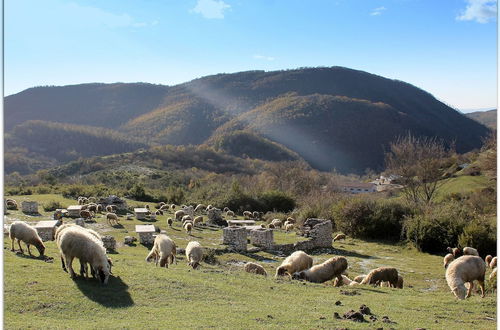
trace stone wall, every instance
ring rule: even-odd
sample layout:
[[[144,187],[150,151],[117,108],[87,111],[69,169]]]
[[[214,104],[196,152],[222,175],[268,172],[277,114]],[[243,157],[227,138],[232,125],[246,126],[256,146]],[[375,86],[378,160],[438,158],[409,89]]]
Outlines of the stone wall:
[[[273,247],[274,246],[274,242],[273,231],[269,229],[255,229],[250,231],[250,243],[255,246],[261,247],[269,249]]]
[[[216,208],[211,208],[208,212],[208,217],[207,224],[221,226],[227,226],[227,222],[222,218],[222,212],[220,209]]]
[[[111,195],[105,198],[100,198],[98,202],[97,203],[103,205],[104,209],[109,205],[114,205],[116,206],[118,211],[124,211],[128,209],[128,206],[125,200],[122,199],[115,195]]]
[[[23,201],[22,204],[22,211],[23,213],[34,214],[38,214],[38,203],[34,201]]]
[[[332,236],[333,229],[332,227],[332,223],[330,220],[320,219],[311,218],[306,220],[302,229],[303,232],[306,237],[309,237],[309,240],[305,241],[298,242],[293,244],[282,244],[272,246],[273,250],[280,251],[285,253],[289,253],[292,251],[305,250],[303,251],[311,250],[317,248],[331,248],[333,239]]]
[[[223,244],[226,244],[238,251],[247,251],[247,230],[243,227],[227,227],[223,229]]]
[[[110,235],[104,235],[106,236],[102,236],[102,239],[104,247],[109,250],[115,250],[116,246],[116,241],[114,237]]]

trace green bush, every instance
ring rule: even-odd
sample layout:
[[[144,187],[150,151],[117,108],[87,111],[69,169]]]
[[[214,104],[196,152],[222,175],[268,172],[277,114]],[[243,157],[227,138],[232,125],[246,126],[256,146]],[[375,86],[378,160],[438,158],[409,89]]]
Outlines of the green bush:
[[[44,211],[49,212],[57,210],[55,209],[60,209],[64,208],[60,202],[56,201],[49,201],[48,203],[44,203],[43,206]]]
[[[257,199],[258,203],[262,204],[263,210],[260,210],[265,212],[269,211],[280,212],[287,212],[291,211],[295,208],[296,204],[295,200],[292,197],[281,191],[271,190],[273,191],[267,191],[260,195]]]
[[[489,254],[493,255],[497,255],[496,246],[496,225],[495,218],[491,221],[487,221],[487,219],[482,217],[473,220],[464,227],[462,234],[459,235],[458,242],[458,246],[463,247],[469,246],[477,249],[481,256],[485,256]]]

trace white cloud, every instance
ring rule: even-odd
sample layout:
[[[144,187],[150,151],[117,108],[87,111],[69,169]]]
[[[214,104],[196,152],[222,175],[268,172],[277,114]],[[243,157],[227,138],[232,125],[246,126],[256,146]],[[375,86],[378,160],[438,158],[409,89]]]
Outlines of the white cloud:
[[[386,9],[386,8],[382,6],[383,7],[380,7],[373,9],[371,13],[369,14],[372,16],[378,16],[382,14]]]
[[[224,19],[224,11],[232,7],[221,0],[198,0],[197,5],[191,10],[194,12],[200,14],[204,17],[208,19]]]
[[[252,58],[260,60],[274,61],[275,59],[274,57],[261,55],[257,54],[252,56],[254,57]]]
[[[466,21],[475,21],[483,24],[495,19],[497,15],[497,0],[466,0],[467,4],[465,9],[462,14],[456,17],[457,20]]]

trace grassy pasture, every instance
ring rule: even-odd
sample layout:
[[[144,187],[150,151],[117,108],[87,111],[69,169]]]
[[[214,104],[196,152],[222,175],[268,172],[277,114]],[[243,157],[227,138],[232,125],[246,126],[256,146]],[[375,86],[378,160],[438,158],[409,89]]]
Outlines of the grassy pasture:
[[[4,237],[4,325],[6,329],[29,328],[245,328],[345,328],[354,329],[377,328],[414,329],[420,327],[430,329],[493,329],[496,325],[496,297],[490,290],[484,300],[477,294],[464,301],[457,301],[449,290],[444,279],[442,257],[419,252],[406,246],[350,239],[333,243],[333,251],[312,253],[316,264],[334,255],[345,255],[349,263],[348,273],[351,278],[380,266],[396,266],[405,279],[404,290],[364,286],[334,288],[331,283],[319,284],[303,283],[286,279],[274,280],[273,273],[285,256],[262,252],[241,254],[235,253],[220,253],[196,270],[188,268],[184,255],[178,255],[178,263],[162,269],[144,261],[149,248],[141,245],[129,246],[121,244],[125,235],[133,235],[134,225],[145,222],[120,218],[121,226],[110,227],[101,216],[88,226],[104,234],[112,234],[119,244],[116,253],[110,254],[114,263],[113,274],[107,286],[101,286],[96,280],[72,279],[61,268],[58,251],[54,242],[46,242],[46,254],[54,259],[53,263],[10,252],[10,239]],[[197,227],[190,238],[180,227],[177,221],[172,229],[165,226],[169,213],[159,217],[154,224],[166,230],[180,248],[184,248],[190,240],[198,240],[206,248],[221,248],[222,231]],[[367,304],[378,319],[374,322],[358,323],[346,320],[337,320],[333,317],[334,311],[342,315],[351,309],[358,310],[361,304]],[[20,203],[24,199],[36,200],[41,203],[56,200],[67,206],[76,202],[57,195],[13,196]],[[242,272],[242,264],[247,261],[256,261],[263,265],[269,274],[267,278]],[[18,211],[8,211],[7,222],[15,218],[31,222],[47,219],[50,214],[40,207],[41,216],[33,217],[25,215]],[[300,238],[294,233],[275,231],[275,241],[279,243],[293,242]],[[393,323],[382,323],[382,316],[388,316]],[[128,201],[129,205],[143,205],[144,203]],[[74,267],[77,272],[79,263],[75,262]]]

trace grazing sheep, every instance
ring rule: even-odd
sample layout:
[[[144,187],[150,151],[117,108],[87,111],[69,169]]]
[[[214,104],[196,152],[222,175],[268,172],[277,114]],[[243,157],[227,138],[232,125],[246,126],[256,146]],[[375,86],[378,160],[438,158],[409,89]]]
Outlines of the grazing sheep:
[[[495,267],[489,276],[489,281],[493,281],[493,279],[495,280],[495,284],[494,286],[496,289],[496,282],[497,272],[497,268]]]
[[[159,202],[159,204],[158,204],[160,208],[165,205],[167,204],[164,202]]]
[[[360,283],[365,279],[367,275],[360,275],[356,276],[353,280],[355,282]]]
[[[80,217],[86,219],[90,219],[92,218],[92,214],[91,211],[87,210],[83,210],[81,211],[80,212]]]
[[[268,225],[268,228],[271,229],[275,229],[274,223],[273,225],[272,223]]]
[[[463,250],[463,255],[466,255],[479,256],[479,255],[478,251],[474,248],[470,247],[464,247]]]
[[[287,275],[291,277],[294,273],[299,272],[306,269],[311,268],[313,261],[312,257],[311,257],[302,251],[296,251],[286,258],[282,263],[276,270],[275,277]]]
[[[206,208],[206,206],[202,204],[199,204],[195,207],[194,212],[201,212],[205,210]]]
[[[267,277],[267,273],[265,269],[260,265],[256,263],[251,262],[247,262],[244,266],[244,271],[249,273],[253,273],[258,275],[262,275]]]
[[[34,245],[37,249],[41,257],[44,255],[45,247],[42,241],[35,228],[22,221],[14,221],[11,225],[9,229],[9,236],[11,240],[11,251],[14,251],[14,243],[15,239],[17,239],[19,250],[24,254],[23,250],[20,243],[22,240],[27,246],[28,252],[31,257],[30,245]]]
[[[455,247],[456,248],[447,247],[447,251],[452,254],[453,254],[454,258],[456,259],[460,257],[461,255],[462,257],[462,251],[459,249]]]
[[[96,213],[97,212],[101,213],[103,210],[103,205],[102,204],[98,204],[96,209]]]
[[[94,234],[82,228],[78,228],[78,226],[71,226],[66,228],[61,232],[57,242],[62,258],[65,262],[66,266],[69,270],[71,278],[74,278],[76,275],[72,267],[73,258],[79,258],[81,265],[85,265],[89,263],[91,267],[101,282],[101,283],[106,284],[109,278],[111,265],[110,260],[106,254],[106,250],[101,242]]]
[[[490,268],[492,269],[497,267],[497,257],[493,257],[489,265]]]
[[[489,263],[490,264],[493,257],[491,255],[487,255],[485,258],[485,262],[488,267],[489,267]]]
[[[96,197],[89,197],[88,200],[89,203],[96,203],[97,200]]]
[[[81,210],[87,210],[89,205],[87,204],[85,204],[81,206]]]
[[[157,210],[157,212],[156,210],[154,214],[157,216],[162,215],[163,215],[163,211],[159,210]]]
[[[172,227],[173,223],[173,219],[172,218],[168,218],[167,221],[168,226],[171,227]]]
[[[163,205],[160,207],[160,211],[161,210],[165,212],[168,211],[170,207],[168,206],[170,205],[165,205],[167,204]]]
[[[203,222],[203,216],[198,216],[196,217],[195,217],[193,221],[193,225],[196,226],[198,224],[204,223]]]
[[[468,255],[463,256],[450,263],[446,271],[446,280],[453,294],[459,299],[464,299],[470,297],[473,287],[473,281],[477,280],[481,289],[481,297],[484,297],[484,284],[486,267],[484,262],[480,257]],[[469,282],[469,287],[466,291],[465,283]]]
[[[150,207],[147,203],[145,206],[146,209],[150,210]]]
[[[341,279],[340,280],[337,276],[334,280],[333,285],[335,287],[339,287],[345,285],[349,285],[349,286],[353,285],[352,283],[360,284],[356,282],[352,280],[351,280],[345,275],[341,275]]]
[[[306,270],[301,271],[293,275],[293,279],[301,279],[316,283],[322,283],[331,280],[336,276],[342,282],[342,273],[346,270],[348,266],[347,259],[344,257],[333,257],[322,263],[323,264],[316,265]]]
[[[112,221],[114,221],[115,225],[117,225],[119,224],[118,221],[119,220],[117,215],[114,213],[107,213],[106,216],[106,218],[108,222],[111,226],[113,226]]]
[[[203,250],[199,242],[195,241],[192,241],[188,243],[188,244],[185,251],[187,262],[188,260],[188,265],[195,269],[198,267],[203,257]]]
[[[403,289],[404,281],[403,277],[400,275],[398,275],[398,280],[396,284],[395,288],[402,289]],[[389,287],[391,286],[390,282],[383,281],[385,282],[381,282],[380,285],[381,287],[385,286]]]
[[[227,211],[226,212],[226,216],[229,217],[235,217],[235,213],[233,211],[229,210]]]
[[[223,212],[225,212],[225,213],[230,210],[228,207],[224,207]]]
[[[170,207],[170,209],[175,210],[176,206],[175,204],[171,204]]]
[[[207,212],[211,209],[214,208],[210,203],[206,208],[206,212]]]
[[[361,284],[369,284],[378,285],[382,282],[390,282],[390,287],[396,287],[398,282],[398,272],[395,268],[389,267],[380,267],[371,271],[370,271],[368,275],[364,278]]]
[[[294,223],[295,225],[296,221],[293,217],[289,217],[285,220],[288,221],[290,223]]]
[[[177,211],[176,211],[174,215],[175,215],[175,220],[180,221],[182,218],[183,217],[186,215],[184,211],[183,210],[179,210]]]
[[[294,224],[290,223],[286,225],[285,228],[286,232],[292,231],[294,228]]]
[[[6,208],[9,210],[16,210],[18,209],[18,205],[16,201],[12,199],[7,199],[5,202]]]
[[[93,203],[89,204],[88,205],[87,209],[88,211],[97,212],[97,204]]]
[[[250,219],[252,216],[252,212],[248,211],[244,211],[243,214],[244,218],[246,219]]]
[[[117,206],[115,205],[107,205],[105,209],[106,211],[107,212],[112,213],[116,212],[117,208]]]
[[[344,234],[338,234],[334,237],[333,241],[336,242],[334,241],[344,240],[346,239],[346,235]]]
[[[132,236],[125,236],[124,239],[124,244],[130,245],[137,241],[137,238]]]
[[[271,221],[271,225],[272,223],[275,227],[276,228],[281,228],[282,226],[283,225],[281,220],[279,219],[274,219]]]
[[[156,266],[160,265],[160,267],[164,267],[168,268],[168,265],[173,263],[176,259],[176,246],[173,240],[165,234],[160,234],[155,237],[153,248],[152,249],[146,258],[146,262],[149,262],[153,257]]]
[[[193,225],[191,222],[188,222],[183,226],[184,230],[189,234],[187,235],[191,235],[191,233]]]
[[[184,223],[186,221],[190,221],[188,220],[192,221],[193,219],[190,215],[186,215],[182,217],[182,222]]]
[[[443,262],[444,268],[447,268],[449,264],[453,261],[454,261],[455,258],[454,258],[453,254],[449,253],[443,258]]]

